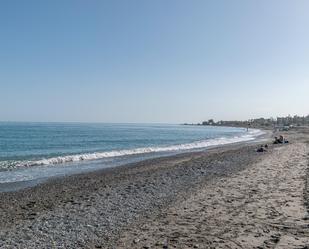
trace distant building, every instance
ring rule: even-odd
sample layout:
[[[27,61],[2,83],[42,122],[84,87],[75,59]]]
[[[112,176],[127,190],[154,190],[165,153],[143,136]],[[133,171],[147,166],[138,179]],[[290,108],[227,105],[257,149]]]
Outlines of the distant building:
[[[202,125],[206,125],[225,126],[244,127],[248,127],[249,124],[251,128],[252,127],[287,127],[296,126],[309,125],[309,115],[305,116],[298,116],[296,115],[292,117],[291,115],[284,117],[277,117],[276,119],[272,118],[262,118],[252,119],[244,121],[223,121],[223,120],[216,122],[212,119],[207,120],[209,121],[204,121],[203,120]]]

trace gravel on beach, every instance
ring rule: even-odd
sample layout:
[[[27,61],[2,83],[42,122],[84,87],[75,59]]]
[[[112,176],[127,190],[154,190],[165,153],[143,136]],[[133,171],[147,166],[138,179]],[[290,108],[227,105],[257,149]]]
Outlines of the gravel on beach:
[[[244,222],[251,216],[242,216],[243,212],[247,212],[247,205],[237,205],[249,201],[262,207],[266,192],[260,192],[257,182],[274,187],[271,183],[274,179],[262,175],[280,169],[279,176],[284,173],[285,178],[277,178],[281,181],[288,181],[288,172],[293,168],[291,164],[299,162],[300,167],[295,167],[295,177],[299,180],[295,186],[284,185],[288,194],[289,188],[293,187],[295,197],[297,213],[305,212],[303,197],[306,193],[305,189],[308,155],[308,144],[305,140],[281,146],[272,146],[264,153],[256,153],[257,144],[245,144],[229,146],[204,151],[148,160],[130,165],[52,180],[34,187],[19,191],[0,194],[0,248],[7,248],[190,248],[209,248],[217,243],[223,248],[230,248],[233,238],[238,238],[238,233],[244,236],[246,233],[234,224],[230,226],[229,220],[234,218],[248,228],[253,222],[257,223],[260,218],[253,217],[251,222]],[[216,224],[220,224],[221,228],[212,231],[223,234],[219,239],[210,234],[212,229]],[[200,230],[200,236],[210,235],[204,240],[198,240],[192,233],[198,234]],[[299,138],[298,133],[289,134],[291,141]],[[236,240],[236,246],[246,243]],[[232,215],[236,207],[238,217]],[[258,248],[259,244],[252,244],[252,248]],[[307,234],[307,230],[303,228],[300,232]],[[258,198],[251,197],[258,193]],[[192,223],[183,222],[191,219]],[[279,226],[283,219],[278,219]],[[229,233],[222,233],[226,228]],[[278,207],[274,205],[274,213]],[[197,226],[198,230],[190,229]],[[196,218],[205,216],[202,220]],[[303,206],[301,210],[300,199]],[[246,232],[252,237],[252,233]],[[242,194],[237,196],[238,191]]]

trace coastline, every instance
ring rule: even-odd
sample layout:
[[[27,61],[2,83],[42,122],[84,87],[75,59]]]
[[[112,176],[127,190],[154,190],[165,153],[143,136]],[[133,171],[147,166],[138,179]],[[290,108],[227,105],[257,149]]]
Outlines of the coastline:
[[[56,163],[54,167],[51,165],[47,172],[55,172],[53,173],[45,173],[47,164],[40,165],[37,161],[37,166],[25,166],[16,171],[11,171],[3,172],[3,174],[9,174],[10,178],[14,177],[18,179],[22,176],[30,179],[18,180],[11,182],[0,182],[0,192],[11,192],[33,187],[44,183],[54,179],[67,177],[73,175],[81,175],[97,171],[104,171],[109,168],[122,167],[144,161],[159,158],[168,158],[176,155],[199,152],[227,146],[232,146],[242,144],[248,144],[260,142],[266,139],[271,135],[271,131],[267,130],[259,130],[255,129],[248,133],[248,137],[244,136],[232,138],[230,141],[226,140],[220,141],[220,139],[215,139],[215,142],[211,139],[204,141],[199,141],[189,144],[175,145],[176,149],[172,150],[173,147],[168,147],[169,150],[162,152],[157,152],[147,151],[154,148],[143,149],[139,149],[135,154],[134,150],[130,151],[131,154],[124,159],[119,158],[119,161],[117,160],[113,162],[105,162],[100,159],[88,159],[88,154],[72,155],[74,156],[56,157],[40,161],[56,161],[63,160],[63,158],[78,158],[78,164],[73,163],[69,164],[63,163],[63,165]],[[117,153],[121,154],[127,151],[116,151],[112,152],[94,153],[96,158],[98,154],[106,154]],[[29,175],[29,169],[33,169],[30,172],[36,172],[35,178],[33,178]],[[87,157],[85,160],[81,160],[79,157],[83,155]],[[178,149],[184,147],[183,151]],[[251,135],[254,131],[256,135]],[[189,146],[190,149],[185,148]],[[144,154],[140,152],[145,151]]]
[[[180,199],[173,204],[158,213],[139,222],[136,226],[132,226],[123,233],[117,244],[117,248],[228,248],[309,248],[309,218],[308,199],[309,137],[308,127],[299,132],[294,131],[283,133],[290,140],[290,144],[272,146],[260,161],[253,163],[253,166],[226,176],[221,177],[212,181],[206,181],[195,191],[184,200]]]
[[[289,148],[299,149],[294,144],[305,143],[299,141],[304,133],[287,133],[292,143],[280,147],[270,146],[268,153],[256,153],[257,143],[248,143],[229,145],[204,151],[179,154],[174,156],[152,159],[119,167],[55,179],[28,189],[21,190],[16,192],[0,193],[1,212],[0,248],[17,248],[22,244],[24,248],[40,248],[44,247],[57,248],[115,248],[142,248],[149,245],[149,248],[161,248],[167,238],[171,246],[179,241],[169,241],[173,236],[166,231],[160,234],[164,237],[159,237],[155,228],[160,229],[160,222],[169,222],[169,209],[177,210],[176,215],[182,213],[178,209],[182,207],[181,203],[187,203],[189,209],[196,195],[201,192],[203,198],[213,192],[212,188],[216,187],[218,183],[223,182],[220,188],[224,189],[224,185],[236,175],[251,172],[248,176],[254,179],[254,175],[251,171],[264,164],[272,155],[281,158],[278,148],[283,151]],[[207,213],[215,215],[214,210],[207,206]],[[218,201],[217,196],[213,196],[210,200]],[[196,242],[202,248],[209,248],[200,243]],[[145,224],[149,226],[155,230],[147,230]],[[192,214],[193,221],[196,215]],[[145,230],[141,231],[143,226]]]

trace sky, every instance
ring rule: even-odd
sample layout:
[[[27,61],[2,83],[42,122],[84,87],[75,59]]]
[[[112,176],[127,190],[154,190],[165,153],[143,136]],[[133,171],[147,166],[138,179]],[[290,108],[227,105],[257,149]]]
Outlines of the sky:
[[[2,0],[0,4],[0,121],[106,122],[163,123],[198,122],[212,118],[216,120],[243,120],[260,117],[274,117],[291,114],[309,115],[309,1],[275,0],[157,0],[153,1],[137,0],[26,0]]]

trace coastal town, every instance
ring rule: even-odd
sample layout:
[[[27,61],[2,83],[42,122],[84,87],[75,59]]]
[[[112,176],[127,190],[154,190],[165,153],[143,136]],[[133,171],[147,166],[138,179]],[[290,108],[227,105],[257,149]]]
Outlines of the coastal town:
[[[225,121],[221,120],[216,122],[214,119],[210,119],[196,124],[191,124],[185,123],[185,125],[189,125],[218,126],[223,126],[242,127],[263,128],[273,128],[288,129],[297,126],[308,126],[309,124],[309,115],[305,116],[300,116],[296,115],[292,116],[290,115],[285,117],[269,118],[259,118],[240,121],[235,120]]]

